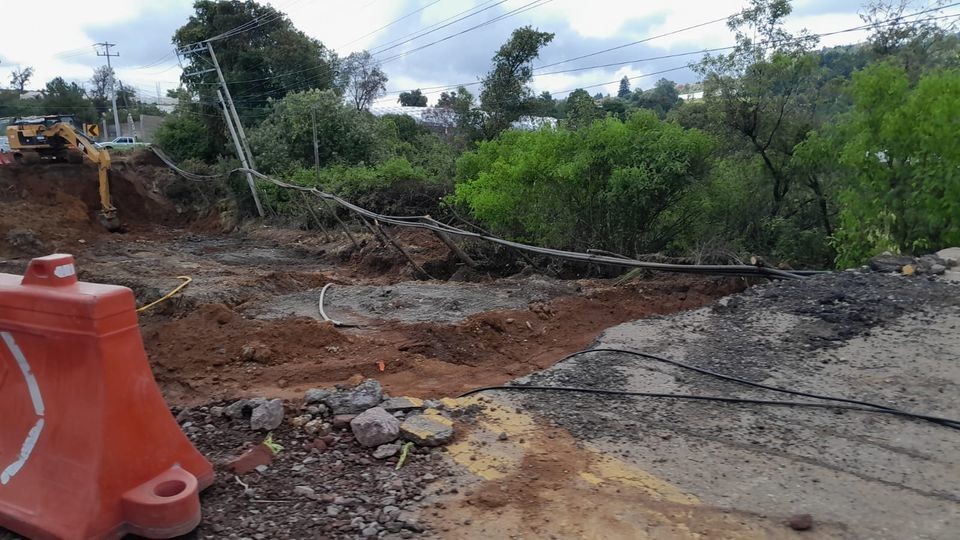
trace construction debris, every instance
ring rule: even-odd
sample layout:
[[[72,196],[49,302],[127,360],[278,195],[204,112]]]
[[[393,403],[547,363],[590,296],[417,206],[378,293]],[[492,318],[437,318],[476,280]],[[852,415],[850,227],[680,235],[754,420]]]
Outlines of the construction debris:
[[[429,409],[422,414],[409,416],[400,426],[400,431],[405,438],[419,445],[428,446],[440,446],[450,442],[453,438],[454,434],[453,421],[443,416],[436,409]]]

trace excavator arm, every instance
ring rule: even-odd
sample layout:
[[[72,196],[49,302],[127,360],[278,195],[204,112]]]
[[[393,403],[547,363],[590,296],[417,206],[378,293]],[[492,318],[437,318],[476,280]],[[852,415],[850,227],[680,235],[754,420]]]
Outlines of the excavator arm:
[[[94,142],[84,135],[76,131],[70,124],[60,122],[43,131],[48,138],[59,137],[82,153],[85,158],[98,166],[99,182],[99,194],[101,207],[100,220],[103,226],[112,232],[120,229],[120,224],[116,209],[112,204],[110,191],[109,176],[111,165],[110,154],[104,149],[98,148]]]

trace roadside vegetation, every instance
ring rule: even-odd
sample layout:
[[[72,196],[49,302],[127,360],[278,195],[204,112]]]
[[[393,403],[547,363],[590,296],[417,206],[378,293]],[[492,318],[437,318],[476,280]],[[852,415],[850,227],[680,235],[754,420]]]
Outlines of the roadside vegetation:
[[[581,88],[562,98],[531,91],[532,65],[555,35],[530,27],[519,28],[492,54],[491,67],[475,94],[462,87],[431,96],[430,116],[445,121],[443,129],[429,128],[406,115],[373,116],[368,106],[385,95],[389,77],[366,51],[341,58],[318,41],[303,34],[272,8],[249,1],[218,2],[199,0],[194,15],[173,37],[180,46],[228,31],[254,18],[279,18],[277,24],[225,38],[218,57],[250,139],[257,169],[302,185],[317,186],[385,214],[416,214],[470,221],[498,235],[555,248],[604,250],[631,256],[658,254],[715,261],[745,259],[754,254],[789,267],[849,267],[883,251],[921,253],[960,243],[960,42],[950,18],[907,15],[930,7],[883,0],[864,6],[861,17],[872,27],[867,42],[823,49],[809,32],[791,34],[784,28],[791,11],[789,0],[757,0],[727,23],[737,42],[728,54],[708,55],[692,66],[700,82],[680,86],[664,78],[641,89],[625,76],[615,95],[592,94]],[[155,142],[176,160],[202,173],[238,166],[219,108],[214,73],[184,79],[178,106],[158,131]],[[316,219],[333,220],[324,206],[308,208],[302,196],[260,184],[271,218],[312,228]],[[46,111],[96,115],[106,93],[91,95],[56,79],[41,102]],[[0,116],[21,105],[12,98],[24,88],[23,73],[13,75],[14,89],[0,95]],[[254,210],[242,180],[235,178],[232,198],[241,215]],[[429,96],[418,89],[399,93],[399,105],[423,107]],[[557,127],[517,129],[514,123],[530,117],[554,117]],[[681,92],[703,92],[695,99],[681,100]]]

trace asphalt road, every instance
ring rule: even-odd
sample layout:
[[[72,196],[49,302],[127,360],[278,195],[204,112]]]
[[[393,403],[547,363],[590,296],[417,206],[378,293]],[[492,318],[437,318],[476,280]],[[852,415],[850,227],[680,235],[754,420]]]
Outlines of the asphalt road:
[[[613,398],[593,395],[532,392],[512,395],[525,409],[569,431],[579,444],[603,455],[613,455],[698,500],[698,504],[738,512],[758,520],[784,523],[795,514],[811,514],[814,524],[812,536],[846,538],[955,538],[960,522],[960,431],[921,421],[870,413],[638,398]],[[758,285],[701,310],[625,323],[604,332],[595,347],[621,347],[662,356],[769,385],[865,400],[919,412],[960,419],[960,284],[924,278],[845,272],[804,281]],[[598,353],[573,358],[524,380],[533,384],[576,386],[637,391],[719,395],[764,399],[799,399],[718,380],[667,365],[620,354]],[[779,536],[767,530],[756,536]],[[783,534],[794,534],[784,525]]]

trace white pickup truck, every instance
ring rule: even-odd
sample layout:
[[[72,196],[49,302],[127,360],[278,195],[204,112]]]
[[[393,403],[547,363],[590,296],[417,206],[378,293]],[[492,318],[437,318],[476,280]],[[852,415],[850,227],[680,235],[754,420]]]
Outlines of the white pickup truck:
[[[110,141],[100,143],[96,146],[103,149],[130,149],[147,147],[149,144],[136,141],[134,137],[118,137]]]

